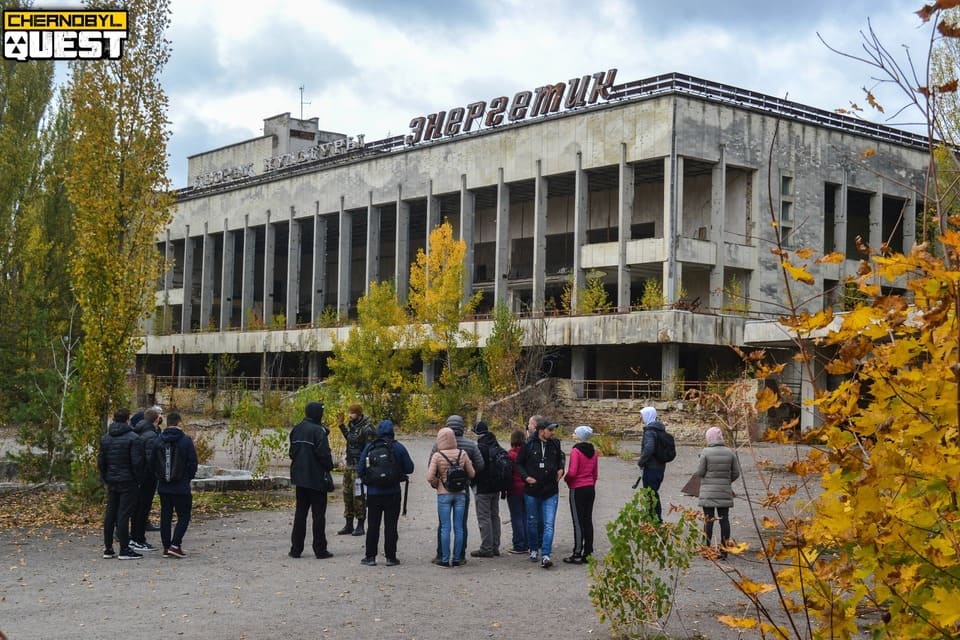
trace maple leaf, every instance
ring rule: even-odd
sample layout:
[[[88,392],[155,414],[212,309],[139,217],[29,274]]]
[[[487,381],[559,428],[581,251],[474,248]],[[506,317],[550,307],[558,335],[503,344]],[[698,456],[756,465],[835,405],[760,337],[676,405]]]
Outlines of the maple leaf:
[[[880,112],[884,112],[883,107],[876,100],[873,94],[867,89],[864,86],[863,89],[866,98],[871,107]]]
[[[815,282],[813,277],[804,267],[797,267],[785,261],[780,264],[781,266],[793,279],[805,284],[811,285]]]

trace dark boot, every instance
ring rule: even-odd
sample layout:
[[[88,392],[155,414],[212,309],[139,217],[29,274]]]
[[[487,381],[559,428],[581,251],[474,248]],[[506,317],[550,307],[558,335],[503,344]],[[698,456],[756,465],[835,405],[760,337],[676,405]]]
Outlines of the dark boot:
[[[353,518],[347,517],[345,526],[341,530],[337,531],[337,535],[348,535],[354,532],[353,522]]]
[[[357,525],[354,529],[352,535],[355,536],[365,536],[364,523],[364,518],[357,518]]]

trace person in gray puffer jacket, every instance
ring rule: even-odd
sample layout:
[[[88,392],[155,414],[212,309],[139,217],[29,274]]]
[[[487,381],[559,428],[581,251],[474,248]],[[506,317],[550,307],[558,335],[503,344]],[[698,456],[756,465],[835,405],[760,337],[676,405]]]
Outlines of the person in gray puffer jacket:
[[[701,483],[698,503],[702,508],[705,515],[705,537],[707,546],[711,546],[714,522],[720,521],[721,545],[719,550],[721,559],[725,559],[728,553],[723,549],[729,543],[731,532],[729,517],[729,510],[733,505],[733,492],[732,483],[739,478],[741,471],[737,456],[731,449],[725,446],[723,432],[719,427],[712,427],[706,431],[707,445],[700,454],[699,465],[696,475],[701,476]]]

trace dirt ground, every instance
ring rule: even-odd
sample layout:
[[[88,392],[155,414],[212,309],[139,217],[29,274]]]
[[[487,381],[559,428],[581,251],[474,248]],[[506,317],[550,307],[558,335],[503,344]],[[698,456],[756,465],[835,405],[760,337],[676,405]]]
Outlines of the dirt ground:
[[[103,638],[141,638],[276,639],[313,638],[430,640],[549,637],[571,639],[610,637],[609,629],[600,623],[588,597],[589,579],[586,567],[558,562],[572,548],[572,527],[565,486],[562,482],[552,569],[544,570],[524,557],[507,554],[511,532],[505,500],[501,502],[502,557],[470,560],[466,566],[446,570],[429,563],[435,552],[436,494],[425,482],[425,469],[432,438],[401,436],[418,465],[410,486],[408,514],[400,520],[399,567],[385,567],[381,554],[376,567],[361,566],[363,538],[334,535],[342,524],[342,504],[338,497],[328,505],[327,532],[333,559],[288,558],[292,512],[250,512],[192,522],[183,543],[188,559],[163,559],[157,551],[138,561],[102,560],[100,533],[0,530],[0,628],[11,640]],[[672,638],[734,638],[738,635],[715,620],[716,615],[746,613],[746,601],[731,587],[729,579],[714,563],[698,558],[678,589],[676,608],[665,629]],[[594,519],[597,531],[596,552],[603,555],[609,548],[604,526],[631,496],[638,469],[633,460],[601,458]],[[669,466],[661,494],[664,503],[695,507],[696,499],[682,496],[679,490],[696,467],[700,446],[678,446],[678,459]],[[795,448],[758,445],[739,451],[753,493],[759,486],[754,456],[769,461],[768,473],[797,455]],[[758,542],[746,501],[740,497],[732,511],[733,536],[739,541]],[[751,557],[737,557],[728,564],[758,579],[766,576],[763,566]],[[479,547],[479,530],[471,507],[468,550]],[[623,448],[635,451],[638,443],[626,442]],[[156,533],[149,540],[159,545]]]

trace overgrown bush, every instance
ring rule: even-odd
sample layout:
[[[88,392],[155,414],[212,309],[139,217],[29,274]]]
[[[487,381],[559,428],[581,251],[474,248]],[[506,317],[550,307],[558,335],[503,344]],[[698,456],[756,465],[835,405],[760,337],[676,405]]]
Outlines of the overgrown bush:
[[[225,437],[232,462],[238,468],[252,471],[256,475],[266,474],[272,458],[285,451],[288,443],[288,430],[299,418],[294,418],[293,405],[283,393],[274,391],[266,391],[244,394],[234,411]]]
[[[624,506],[615,520],[607,524],[607,534],[611,544],[609,553],[600,560],[590,558],[589,571],[593,581],[588,593],[601,622],[608,622],[618,638],[652,638],[666,626],[675,601],[675,592],[681,573],[690,566],[691,559],[696,556],[702,542],[702,535],[696,513],[691,511],[683,512],[678,522],[658,523],[652,509],[655,498],[652,490],[645,489],[635,493],[631,501]]]

